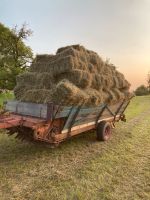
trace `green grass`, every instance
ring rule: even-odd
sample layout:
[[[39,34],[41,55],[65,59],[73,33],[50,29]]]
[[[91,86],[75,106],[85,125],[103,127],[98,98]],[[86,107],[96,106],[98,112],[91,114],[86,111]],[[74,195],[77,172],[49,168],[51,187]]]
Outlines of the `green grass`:
[[[128,121],[125,123],[119,122],[113,132],[114,133],[110,141],[104,143],[95,141],[96,136],[95,132],[91,132],[81,135],[63,143],[57,149],[51,149],[47,146],[24,143],[17,140],[13,137],[9,137],[1,132],[0,137],[0,200],[24,200],[28,199],[33,200],[87,200],[150,200],[150,96],[144,97],[136,97],[129,106],[126,113]]]
[[[2,106],[4,101],[11,99],[13,99],[14,96],[13,93],[7,92],[9,93],[6,93],[0,94],[0,108]]]

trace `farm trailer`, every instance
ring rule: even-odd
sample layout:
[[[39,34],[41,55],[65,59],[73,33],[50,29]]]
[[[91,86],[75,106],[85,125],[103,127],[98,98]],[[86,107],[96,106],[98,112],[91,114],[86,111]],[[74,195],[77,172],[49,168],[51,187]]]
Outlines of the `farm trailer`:
[[[113,105],[102,104],[96,107],[85,107],[81,105],[79,106],[64,107],[60,105],[54,105],[53,103],[45,104],[40,104],[23,102],[15,101],[9,101],[4,103],[4,112],[0,114],[0,129],[7,129],[7,132],[9,135],[16,134],[16,138],[29,141],[35,142],[39,141],[57,145],[64,140],[84,132],[91,130],[96,130],[97,136],[98,141],[105,141],[109,139],[112,133],[112,129],[116,121],[117,123],[119,120],[126,121],[124,112],[130,102],[131,98],[128,99],[125,99]]]

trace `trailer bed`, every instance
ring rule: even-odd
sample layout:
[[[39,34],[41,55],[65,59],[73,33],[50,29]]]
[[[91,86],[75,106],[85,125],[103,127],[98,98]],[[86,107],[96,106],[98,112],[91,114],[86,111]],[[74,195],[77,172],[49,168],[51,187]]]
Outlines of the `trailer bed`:
[[[39,104],[23,102],[15,101],[9,101],[5,103],[5,112],[7,112],[7,115],[0,115],[0,128],[4,128],[9,130],[8,133],[12,134],[16,132],[19,134],[19,137],[23,136],[23,138],[26,138],[27,133],[25,133],[29,128],[32,133],[33,141],[42,141],[50,143],[58,143],[72,136],[91,130],[97,129],[98,125],[102,122],[108,122],[112,125],[117,121],[121,120],[125,120],[124,112],[130,102],[130,99],[125,99],[120,101],[113,105],[101,104],[100,106],[87,108],[82,106],[83,105],[66,107],[59,105],[54,105],[53,103],[45,104]]]

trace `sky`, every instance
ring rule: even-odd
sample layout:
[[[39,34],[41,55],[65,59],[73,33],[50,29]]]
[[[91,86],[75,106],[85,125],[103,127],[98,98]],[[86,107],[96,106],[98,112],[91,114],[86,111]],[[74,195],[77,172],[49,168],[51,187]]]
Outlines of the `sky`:
[[[11,28],[17,24],[19,27],[25,22],[27,23],[29,28],[33,29],[33,35],[25,43],[30,46],[35,54],[54,53],[56,52],[57,48],[68,45],[75,44],[80,44],[91,50],[95,51],[104,59],[110,59],[110,62],[114,64],[120,72],[124,73],[125,77],[132,84],[131,88],[133,89],[142,84],[146,84],[147,74],[150,70],[150,0],[0,0],[0,19],[3,24]]]

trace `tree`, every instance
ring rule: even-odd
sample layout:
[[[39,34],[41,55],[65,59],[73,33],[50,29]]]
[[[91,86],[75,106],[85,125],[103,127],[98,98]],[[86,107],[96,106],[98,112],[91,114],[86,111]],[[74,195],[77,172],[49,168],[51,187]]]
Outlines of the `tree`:
[[[2,24],[0,22],[0,89],[9,89],[9,90],[13,89],[16,83],[16,76],[21,73],[25,71],[29,66],[33,59],[33,54],[31,48],[25,45],[24,40],[26,40],[30,35],[31,37],[32,31],[29,29],[27,29],[26,24],[23,24],[21,28],[19,30],[16,25],[13,29],[10,29],[6,27]]]
[[[149,93],[148,88],[144,85],[139,86],[135,91],[135,94],[138,96],[142,96],[150,94]]]

